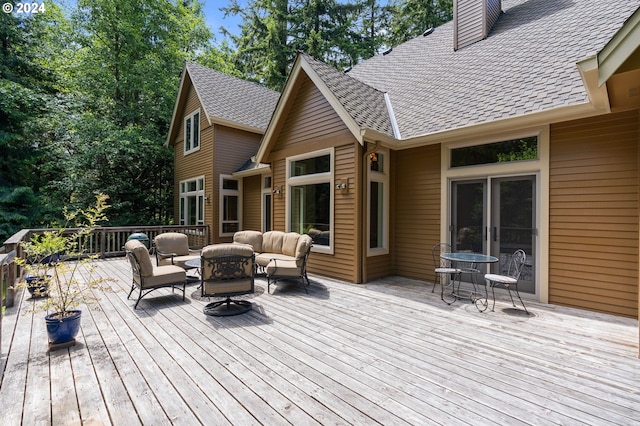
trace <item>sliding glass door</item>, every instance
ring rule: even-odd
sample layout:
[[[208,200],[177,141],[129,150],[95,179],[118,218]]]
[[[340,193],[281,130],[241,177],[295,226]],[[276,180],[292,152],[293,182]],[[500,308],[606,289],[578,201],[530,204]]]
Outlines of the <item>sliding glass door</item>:
[[[451,187],[451,221],[450,225],[452,250],[490,254],[500,259],[498,264],[491,265],[491,273],[505,273],[509,258],[516,249],[523,249],[528,257],[519,286],[520,292],[535,293],[535,266],[536,208],[535,203],[536,195],[536,175],[510,177],[490,177],[481,179],[454,181]]]

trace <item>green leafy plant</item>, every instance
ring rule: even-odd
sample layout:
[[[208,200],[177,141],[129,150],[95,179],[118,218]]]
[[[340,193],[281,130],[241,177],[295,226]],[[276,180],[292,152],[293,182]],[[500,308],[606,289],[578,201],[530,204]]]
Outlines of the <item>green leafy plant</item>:
[[[59,255],[67,251],[67,238],[63,235],[56,231],[46,231],[43,233],[33,235],[29,241],[21,243],[23,255],[23,257],[16,260],[17,264],[21,266],[25,269],[27,278],[37,280],[41,286],[36,289],[36,296],[43,296],[45,291],[44,289],[48,284],[50,280],[54,262],[58,259]]]
[[[104,284],[111,279],[96,276],[93,261],[98,258],[98,254],[92,254],[88,249],[91,239],[91,235],[101,222],[108,221],[104,211],[109,207],[107,204],[108,196],[100,193],[96,198],[96,203],[87,209],[81,209],[74,211],[63,210],[67,224],[73,224],[74,228],[69,229],[63,228],[45,232],[40,236],[34,237],[28,242],[23,244],[25,256],[18,260],[18,264],[23,265],[29,272],[41,267],[42,261],[34,263],[29,263],[29,254],[38,257],[51,255],[50,251],[55,249],[57,257],[45,263],[48,288],[48,298],[44,299],[39,303],[34,305],[34,309],[48,312],[58,319],[71,315],[69,312],[75,309],[82,303],[88,303],[94,301],[93,290],[106,288]],[[27,282],[23,280],[22,285],[26,286]]]

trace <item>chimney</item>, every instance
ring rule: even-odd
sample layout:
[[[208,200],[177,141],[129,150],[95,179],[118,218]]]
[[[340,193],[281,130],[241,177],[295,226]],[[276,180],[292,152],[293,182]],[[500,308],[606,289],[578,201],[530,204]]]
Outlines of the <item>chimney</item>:
[[[454,0],[453,9],[454,31],[454,51],[476,42],[487,38],[488,34],[502,12],[501,4],[501,0]]]

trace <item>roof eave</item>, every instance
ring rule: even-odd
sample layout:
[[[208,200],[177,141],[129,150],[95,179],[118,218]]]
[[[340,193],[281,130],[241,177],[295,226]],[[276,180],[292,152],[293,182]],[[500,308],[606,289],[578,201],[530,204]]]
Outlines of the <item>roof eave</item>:
[[[564,106],[533,113],[454,128],[396,141],[391,144],[384,144],[391,148],[399,150],[435,144],[455,142],[472,138],[476,139],[501,133],[521,132],[525,129],[535,129],[552,123],[585,118],[602,114],[606,112],[601,109],[595,108],[591,101],[568,106]]]
[[[232,175],[234,177],[246,177],[264,174],[271,173],[271,166],[268,164],[261,164],[260,166],[250,169],[239,171],[233,172]]]
[[[638,47],[637,41],[640,37],[640,7],[627,19],[621,28],[597,55],[598,79],[598,85],[603,86],[607,81],[634,52]]]
[[[177,115],[182,99],[184,95],[184,87],[188,70],[188,61],[184,67],[181,78],[177,94],[169,130],[167,137],[166,146],[169,146],[175,130],[175,126]],[[210,125],[212,124],[211,120],[205,106],[199,93],[197,87],[193,81],[190,75],[189,78],[194,89],[199,102],[203,110],[208,123]]]
[[[596,55],[576,63],[591,103],[595,108],[604,112],[610,112],[611,110],[607,85],[599,85],[599,79],[600,69],[598,65],[598,61]]]
[[[219,117],[209,117],[209,123],[217,125],[220,125],[231,128],[245,131],[262,135],[265,133],[265,129],[230,120]]]
[[[358,125],[354,119],[347,111],[335,95],[329,88],[311,65],[302,56],[301,67],[327,100],[356,139],[362,145],[364,145],[364,141],[362,137],[362,128]]]
[[[257,162],[262,163],[268,151],[269,146],[276,130],[278,124],[281,118],[288,100],[293,90],[295,80],[296,80],[300,72],[300,68],[299,64],[301,60],[301,55],[298,55],[293,65],[275,109],[266,130],[265,130],[263,138],[255,157]]]

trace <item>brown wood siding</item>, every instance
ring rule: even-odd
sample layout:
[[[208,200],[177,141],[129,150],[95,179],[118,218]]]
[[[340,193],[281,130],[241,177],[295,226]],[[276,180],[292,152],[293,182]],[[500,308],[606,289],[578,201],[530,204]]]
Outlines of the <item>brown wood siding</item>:
[[[243,229],[248,230],[254,230],[261,231],[262,223],[262,208],[261,204],[262,196],[262,175],[257,175],[255,176],[245,177],[243,181]]]
[[[356,250],[357,238],[356,232],[357,220],[356,202],[357,190],[355,160],[356,151],[354,143],[335,148],[334,159],[335,168],[334,177],[335,181],[348,182],[348,187],[344,190],[334,190],[334,253],[330,255],[325,253],[311,252],[308,263],[308,272],[353,282],[357,280]],[[287,225],[285,221],[286,211],[286,160],[282,159],[272,163],[274,189],[281,189],[281,194],[273,194],[274,230],[287,231]]]
[[[214,243],[228,242],[232,241],[232,237],[228,236],[220,236],[219,215],[220,175],[230,175],[238,169],[257,152],[262,135],[218,125],[215,125],[215,139],[214,173],[213,178],[215,183],[213,197],[214,202],[210,203],[216,207],[213,210],[213,221],[211,225]]]
[[[307,152],[321,148],[317,146],[318,141],[339,137],[338,141],[331,142],[330,146],[336,146],[345,142],[345,133],[347,127],[326,99],[309,78],[305,76],[302,80],[301,86],[293,101],[289,114],[286,118],[278,137],[278,141],[273,147],[272,152],[282,150]]]
[[[214,188],[213,173],[213,126],[209,126],[202,107],[193,86],[189,85],[185,86],[187,100],[179,122],[175,140],[173,141],[174,149],[174,223],[179,224],[179,202],[180,190],[179,183],[184,180],[195,178],[199,176],[205,176],[205,195],[211,197]],[[184,118],[193,112],[200,107],[200,150],[184,155]],[[213,229],[212,225],[213,203],[205,203],[205,224],[210,224],[210,233],[209,238],[212,242]]]
[[[281,192],[279,193],[274,193],[272,198],[273,208],[273,230],[286,231],[286,159],[282,159],[273,162],[271,165],[273,173],[272,183],[273,185],[273,190]]]
[[[549,302],[556,304],[632,317],[638,317],[638,152],[640,119],[636,111],[558,124],[551,126],[550,174],[549,281]]]
[[[486,24],[483,15],[485,6],[482,1],[472,0],[458,0],[454,5],[454,49],[460,49],[466,46],[482,39],[485,37],[485,28]]]
[[[486,0],[486,17],[485,38],[495,23],[502,13],[501,0]]]
[[[286,157],[314,151],[335,146],[334,162],[335,166],[334,175],[335,182],[348,182],[348,188],[344,190],[334,190],[334,255],[315,252],[311,253],[308,265],[308,272],[353,282],[357,281],[356,251],[358,234],[355,230],[357,225],[357,190],[360,186],[357,177],[356,157],[358,156],[355,139],[333,108],[308,78],[304,77],[299,89],[292,101],[292,105],[281,129],[277,136],[277,140],[266,161],[270,162],[273,170],[273,189],[280,189],[282,193],[273,195],[273,229],[286,231],[287,227],[286,220]]]
[[[358,187],[356,183],[356,147],[355,143],[335,148],[335,156],[334,160],[335,168],[334,177],[336,182],[349,182],[346,189],[334,190],[334,224],[333,228],[334,238],[334,255],[315,253],[310,258],[310,272],[319,273],[323,275],[353,282],[357,282],[357,273],[356,256],[359,233],[355,231],[358,225],[356,203]]]
[[[440,212],[441,194],[440,145],[435,145],[399,151],[394,156],[392,177],[393,235],[393,244],[392,248],[394,256],[395,274],[406,277],[430,281],[434,279],[431,252],[433,246],[439,242],[440,236]]]

